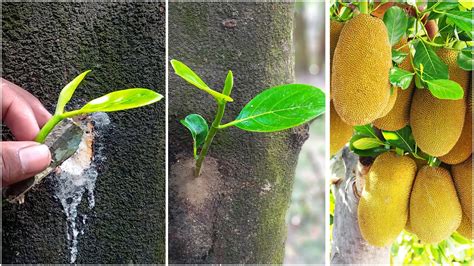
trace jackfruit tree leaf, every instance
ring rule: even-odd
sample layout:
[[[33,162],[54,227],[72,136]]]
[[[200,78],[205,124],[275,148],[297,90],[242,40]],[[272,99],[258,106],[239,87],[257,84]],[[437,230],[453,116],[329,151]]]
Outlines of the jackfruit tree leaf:
[[[151,90],[142,88],[131,88],[133,89],[128,89],[116,91],[110,93],[95,99],[85,104],[81,109],[65,113],[63,114],[68,117],[76,115],[97,112],[109,112],[118,111],[140,107],[154,103],[162,99],[163,96]]]
[[[388,31],[389,40],[391,45],[395,45],[402,38],[405,33],[407,29],[408,23],[408,16],[400,7],[396,6],[392,6],[386,11],[384,15],[383,20]]]
[[[355,148],[354,146],[354,142],[359,141],[357,140],[366,138],[366,136],[360,135],[353,135],[350,141],[349,142],[349,149],[360,156],[369,157],[375,157],[383,153],[388,151],[387,147],[383,145],[380,145],[373,148],[364,150]]]
[[[408,126],[396,131],[382,131],[382,134],[386,142],[390,144],[390,146],[394,147],[399,148],[412,154],[416,154],[416,150],[415,148],[416,144],[412,134],[410,126]]]
[[[405,59],[408,54],[400,51],[395,50],[397,49],[392,49],[392,61],[398,64],[402,63],[404,59]]]
[[[417,41],[415,45],[415,50],[416,50],[413,61],[415,67],[419,69],[423,67],[423,77],[422,75],[423,80],[445,79],[449,79],[448,71],[448,67],[438,56],[430,46],[422,41]]]
[[[473,70],[474,62],[474,54],[471,46],[466,49],[464,49],[460,52],[459,53],[457,58],[457,62],[460,67],[461,68],[467,71],[471,71]]]
[[[352,143],[352,144],[354,148],[361,150],[366,150],[375,148],[383,145],[385,144],[378,139],[374,138],[361,138],[356,140]]]
[[[233,75],[232,71],[229,70],[227,75],[226,78],[224,86],[223,93],[225,95],[229,95],[233,87]]]
[[[473,36],[474,22],[471,11],[465,11],[451,10],[445,13],[449,21],[453,22],[455,25],[466,33],[471,37]]]
[[[309,85],[299,84],[287,84],[264,90],[249,102],[241,111],[235,120],[228,124],[234,125],[246,131],[265,132],[271,132],[283,130],[301,125],[311,120],[325,112],[325,93],[320,89]]]
[[[180,123],[186,127],[190,132],[192,136],[193,140],[193,145],[194,157],[197,158],[197,150],[204,142],[207,136],[209,129],[208,125],[206,121],[201,115],[197,114],[190,114],[184,119],[180,120]]]
[[[429,90],[430,90],[431,94],[437,98],[442,99],[455,100],[462,99],[464,95],[464,91],[462,87],[456,82],[451,80],[445,79],[439,79],[435,80],[424,80],[427,85]]]
[[[355,134],[360,136],[369,137],[378,138],[377,133],[373,127],[369,124],[366,125],[354,126],[354,130]]]
[[[223,100],[228,102],[232,102],[233,100],[232,98],[209,88],[207,84],[192,70],[188,66],[181,62],[177,60],[171,60],[171,64],[176,74],[185,80],[189,83],[213,96],[217,101]]]
[[[412,80],[415,73],[410,72],[397,67],[392,67],[390,70],[389,77],[390,83],[394,86],[399,87],[404,90],[408,88],[411,83]]]
[[[56,107],[55,114],[62,114],[64,111],[65,106],[70,100],[75,91],[79,84],[80,84],[87,74],[91,72],[91,70],[87,70],[79,75],[70,82],[62,89],[58,98],[57,106]]]

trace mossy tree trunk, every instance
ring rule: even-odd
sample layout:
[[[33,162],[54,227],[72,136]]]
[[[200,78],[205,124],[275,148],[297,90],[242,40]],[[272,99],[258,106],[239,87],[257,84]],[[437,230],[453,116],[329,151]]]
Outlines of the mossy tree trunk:
[[[205,174],[195,180],[190,176],[182,177],[182,168],[193,166],[182,162],[192,160],[192,141],[189,133],[178,121],[191,113],[199,113],[211,122],[217,108],[214,100],[206,94],[183,81],[170,70],[169,98],[170,102],[169,119],[169,162],[170,166],[169,245],[170,263],[283,263],[286,234],[285,217],[291,193],[294,173],[300,148],[307,137],[307,126],[276,133],[249,133],[234,127],[218,132],[211,147],[206,166],[211,175]],[[293,29],[293,3],[181,3],[171,2],[169,8],[169,53],[170,57],[184,62],[197,72],[210,87],[221,91],[228,69],[232,70],[235,78],[232,95],[234,102],[228,104],[223,122],[228,122],[235,118],[246,103],[265,88],[294,81],[294,57],[292,37]],[[183,192],[183,186],[205,187],[205,191],[194,189],[193,193]]]
[[[335,197],[335,205],[332,236],[330,263],[338,265],[341,264],[390,264],[390,247],[380,248],[372,246],[365,241],[361,235],[358,223],[357,212],[360,194],[363,182],[363,177],[367,169],[359,163],[359,157],[347,148],[344,148],[335,158],[331,165],[333,174],[339,179],[332,189]]]
[[[78,107],[87,101],[111,91],[133,87],[146,87],[165,94],[165,3],[2,3],[2,77],[21,86],[36,96],[52,112],[61,88],[79,73],[88,69],[93,70],[89,78],[77,89],[71,106]],[[94,148],[100,148],[100,154],[105,157],[97,167],[98,175],[95,184],[95,207],[89,210],[85,194],[79,208],[79,214],[76,221],[83,234],[78,235],[78,247],[77,263],[164,263],[165,243],[165,105],[164,101],[148,107],[109,114],[111,122],[106,131],[96,141]],[[2,252],[3,263],[69,263],[71,243],[67,238],[68,224],[60,202],[55,196],[56,180],[48,178],[33,191],[28,194],[24,205],[13,205],[3,201]]]

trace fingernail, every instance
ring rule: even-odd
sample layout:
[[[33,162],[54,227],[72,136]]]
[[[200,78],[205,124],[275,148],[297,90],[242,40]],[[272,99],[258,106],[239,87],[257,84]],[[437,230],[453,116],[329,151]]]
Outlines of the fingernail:
[[[22,166],[22,170],[24,174],[37,173],[45,169],[49,163],[50,154],[49,149],[46,145],[42,144],[41,145],[37,145],[25,147],[19,150],[19,158]]]

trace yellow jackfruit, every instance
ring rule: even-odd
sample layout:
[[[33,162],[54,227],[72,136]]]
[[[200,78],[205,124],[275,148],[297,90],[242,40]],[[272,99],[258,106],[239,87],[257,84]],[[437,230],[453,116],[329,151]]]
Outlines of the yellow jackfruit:
[[[392,65],[391,60],[391,46],[389,42],[387,30],[382,20],[370,16],[366,14],[361,14],[346,22],[340,34],[334,53],[331,77],[331,82],[334,104],[335,109],[343,121],[350,125],[362,125],[370,123],[380,117],[388,103],[390,95],[389,72]]]
[[[460,225],[462,214],[461,206],[451,177],[448,171],[441,167],[436,167],[424,166],[418,172],[416,176],[410,198],[410,228],[418,237],[422,241],[428,243],[436,243],[449,237]]]
[[[347,124],[342,121],[337,113],[334,109],[333,103],[331,100],[330,107],[330,154],[331,156],[337,153],[350,139],[353,133],[353,127]]]
[[[439,157],[448,153],[454,146],[457,142],[461,134],[464,123],[466,108],[466,103],[465,99],[455,100],[443,100],[435,97],[426,89],[417,89],[414,94],[411,106],[410,121],[414,138],[421,150],[433,156]],[[445,49],[440,49],[437,52],[440,57],[448,66],[450,79],[460,84],[464,89],[466,98],[469,79],[469,74],[458,66],[456,60],[457,52]]]
[[[334,52],[335,49],[339,38],[340,32],[341,32],[344,25],[344,24],[345,23],[334,20],[330,20],[330,68],[332,72],[332,63]],[[333,95],[332,90],[332,86],[330,86],[330,99],[332,99]]]
[[[456,144],[447,154],[440,157],[439,158],[441,161],[447,164],[458,164],[466,160],[472,153],[472,114],[468,111],[465,116],[465,120],[461,134]]]
[[[474,234],[472,228],[472,222],[469,218],[468,216],[463,213],[463,214],[460,226],[458,227],[457,232],[461,234],[463,236],[468,239],[472,239],[474,238]]]
[[[388,113],[380,118],[376,119],[373,124],[378,128],[384,130],[395,131],[401,129],[406,126],[409,122],[410,105],[414,88],[414,81],[412,81],[407,89],[403,90],[399,89],[397,97],[393,107]],[[408,55],[399,65],[398,67],[407,71],[413,72],[412,64]],[[409,53],[409,47],[405,45],[406,43],[406,39],[402,39],[394,48],[403,47],[399,50],[405,53]]]
[[[389,98],[389,100],[387,104],[380,115],[380,117],[383,117],[387,115],[393,108],[397,99],[398,95],[398,90],[395,86]],[[375,119],[374,123],[376,121]]]
[[[404,228],[407,222],[410,193],[416,172],[416,165],[414,161],[407,156],[400,156],[392,152],[386,152],[377,157],[370,168],[358,207],[358,221],[361,234],[368,243],[375,246],[386,246],[392,243]]]
[[[468,159],[461,163],[456,165],[452,165],[451,172],[456,189],[463,211],[468,217],[472,217],[473,199],[474,196],[472,192],[472,156],[468,158]]]

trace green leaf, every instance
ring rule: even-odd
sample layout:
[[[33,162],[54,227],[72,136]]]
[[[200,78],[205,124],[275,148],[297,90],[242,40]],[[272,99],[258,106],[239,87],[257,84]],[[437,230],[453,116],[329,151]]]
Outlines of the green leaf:
[[[232,71],[229,70],[225,81],[223,92],[224,95],[230,95],[231,92],[233,87],[233,75]]]
[[[405,59],[408,54],[397,50],[396,49],[392,49],[392,61],[398,64],[402,63],[404,59]]]
[[[471,71],[473,70],[474,60],[474,55],[472,52],[472,47],[466,47],[469,49],[465,49],[458,53],[457,62],[460,67],[461,68],[467,71]]]
[[[366,138],[366,136],[360,135],[354,134],[356,135],[353,135],[349,143],[349,147],[351,151],[352,151],[360,156],[369,157],[375,157],[384,152],[388,151],[388,149],[384,146],[378,146],[374,148],[365,150],[358,149],[354,147],[354,142],[355,142],[360,139]]]
[[[259,132],[271,132],[278,131],[298,126],[315,118],[325,111],[325,95],[320,89],[309,85],[299,84],[289,84],[275,87],[265,90],[259,94],[246,105],[235,120],[228,125],[234,125],[244,130]]]
[[[204,142],[207,136],[209,129],[208,125],[206,121],[203,117],[198,114],[191,114],[187,116],[185,116],[187,117],[179,122],[184,125],[190,132],[192,136],[193,140],[193,145],[194,157],[197,158],[197,150]]]
[[[385,144],[378,139],[374,138],[360,138],[352,143],[353,147],[360,150],[366,150],[375,148],[383,145]]]
[[[413,154],[415,154],[415,141],[411,133],[411,129],[410,126],[408,126],[396,131],[382,131],[382,134],[385,140],[392,146],[409,152]]]
[[[386,10],[383,19],[388,31],[389,39],[391,45],[395,45],[402,38],[405,33],[407,29],[408,23],[408,17],[404,11],[400,7],[396,6],[393,6]]]
[[[79,75],[75,78],[62,89],[59,96],[58,101],[55,112],[55,114],[63,114],[65,105],[69,102],[74,92],[78,86],[89,72],[91,72],[91,70],[87,70]]]
[[[460,11],[452,10],[450,11],[445,13],[448,19],[453,22],[456,26],[465,32],[470,36],[472,37],[473,35],[474,21],[472,18],[472,12],[470,11]]]
[[[412,80],[415,73],[410,72],[397,67],[392,67],[390,70],[389,79],[391,84],[404,90],[408,88],[411,83]]]
[[[413,62],[416,68],[420,69],[423,68],[423,80],[444,79],[449,79],[448,72],[448,67],[437,55],[432,48],[422,41],[418,41],[415,45],[416,52],[415,53]]]
[[[183,63],[177,60],[171,60],[171,63],[174,70],[176,74],[185,80],[189,83],[206,92],[214,97],[217,101],[223,100],[228,102],[232,102],[233,100],[232,98],[226,95],[220,93],[208,87],[208,85],[201,80],[201,79],[196,73]]]
[[[110,112],[123,110],[135,108],[151,104],[160,100],[164,97],[163,96],[151,90],[142,88],[131,88],[133,89],[128,89],[116,91],[113,92],[100,97],[93,100],[84,105],[81,109],[63,114],[66,116],[89,113],[98,112]]]
[[[369,124],[366,125],[354,126],[354,130],[355,134],[367,137],[373,137],[378,139],[377,133],[373,127]]]
[[[455,100],[462,99],[464,95],[464,91],[463,89],[458,83],[451,80],[445,79],[439,79],[435,80],[424,80],[433,96],[440,99],[444,99]]]

